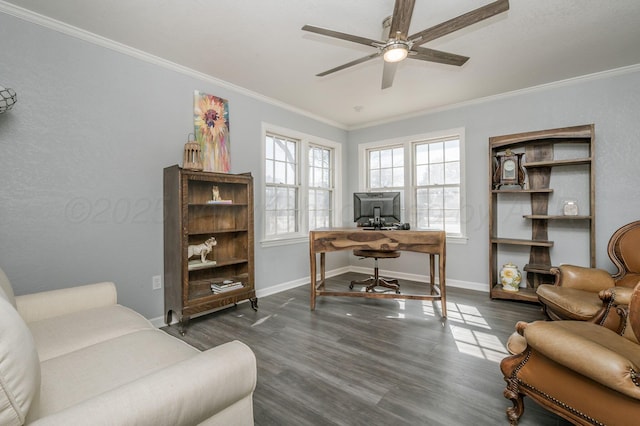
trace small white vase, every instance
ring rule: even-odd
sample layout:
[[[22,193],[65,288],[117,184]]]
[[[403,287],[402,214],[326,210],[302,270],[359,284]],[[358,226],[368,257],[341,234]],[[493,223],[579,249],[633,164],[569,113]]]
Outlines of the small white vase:
[[[503,266],[500,272],[500,281],[502,285],[503,290],[513,292],[519,291],[519,288],[522,278],[521,272],[519,271],[517,266],[509,262],[504,265]]]

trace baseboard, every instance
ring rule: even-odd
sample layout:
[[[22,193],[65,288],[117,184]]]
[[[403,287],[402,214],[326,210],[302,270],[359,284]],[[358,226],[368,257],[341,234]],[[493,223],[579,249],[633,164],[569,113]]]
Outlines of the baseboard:
[[[264,297],[304,285],[308,285],[310,281],[310,276],[272,286],[265,289],[259,289],[255,291],[258,298]],[[489,293],[489,289],[486,283],[481,283],[458,280],[448,278],[446,283],[447,287],[453,287]],[[395,278],[403,279],[412,281],[425,282],[429,280],[428,275],[413,274],[395,271],[385,270],[380,270],[381,276],[391,276]],[[348,266],[326,271],[325,276],[329,278],[349,272],[353,272],[367,274],[371,274],[371,268],[355,266]],[[164,317],[158,317],[149,320],[157,328],[165,326]],[[436,283],[439,281],[436,276]],[[178,322],[174,320],[172,324]],[[244,303],[245,301],[238,303]]]

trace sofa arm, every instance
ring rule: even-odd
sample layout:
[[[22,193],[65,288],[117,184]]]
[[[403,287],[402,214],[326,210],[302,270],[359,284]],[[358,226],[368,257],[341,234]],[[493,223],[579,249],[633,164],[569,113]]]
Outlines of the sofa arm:
[[[117,291],[114,283],[110,282],[103,282],[101,283],[91,284],[69,288],[47,291],[24,295],[16,296],[16,308],[24,320],[29,323],[62,315],[94,308],[112,305],[117,303]]]
[[[640,371],[638,363],[638,344],[627,339],[606,328],[589,322],[573,321],[538,321],[528,324],[518,323],[518,331],[524,334],[528,346],[555,362],[616,391],[635,399],[640,400],[640,388],[636,383],[639,379],[638,375]]]
[[[58,412],[29,424],[36,426],[50,426],[82,424],[131,426],[182,425],[197,425],[225,410],[229,413],[234,413],[233,419],[223,415],[219,422],[210,419],[211,424],[253,425],[252,395],[256,385],[257,368],[255,356],[249,347],[238,341],[232,341],[198,354],[191,358]],[[240,403],[244,409],[240,411],[232,409],[235,403]]]
[[[607,271],[602,269],[582,267],[573,265],[562,265],[552,269],[551,272],[556,276],[555,285],[583,290],[597,293],[602,290],[615,286],[615,282],[611,275]]]
[[[613,305],[629,305],[634,289],[625,287],[612,287],[599,292],[599,296],[602,301],[606,303],[610,301]]]

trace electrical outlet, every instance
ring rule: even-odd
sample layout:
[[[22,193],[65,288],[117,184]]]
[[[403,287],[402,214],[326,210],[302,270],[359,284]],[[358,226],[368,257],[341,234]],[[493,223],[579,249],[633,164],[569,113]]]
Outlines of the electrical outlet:
[[[157,275],[152,277],[152,286],[153,290],[158,290],[162,288],[162,279],[160,275]]]

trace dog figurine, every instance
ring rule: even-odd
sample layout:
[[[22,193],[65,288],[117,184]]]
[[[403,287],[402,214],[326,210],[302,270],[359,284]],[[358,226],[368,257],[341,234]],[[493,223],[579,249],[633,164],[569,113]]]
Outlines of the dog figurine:
[[[194,245],[188,245],[188,258],[198,255],[200,255],[202,263],[207,263],[206,257],[212,250],[213,246],[217,245],[217,242],[215,238],[216,237],[212,237],[208,239],[202,244]]]

